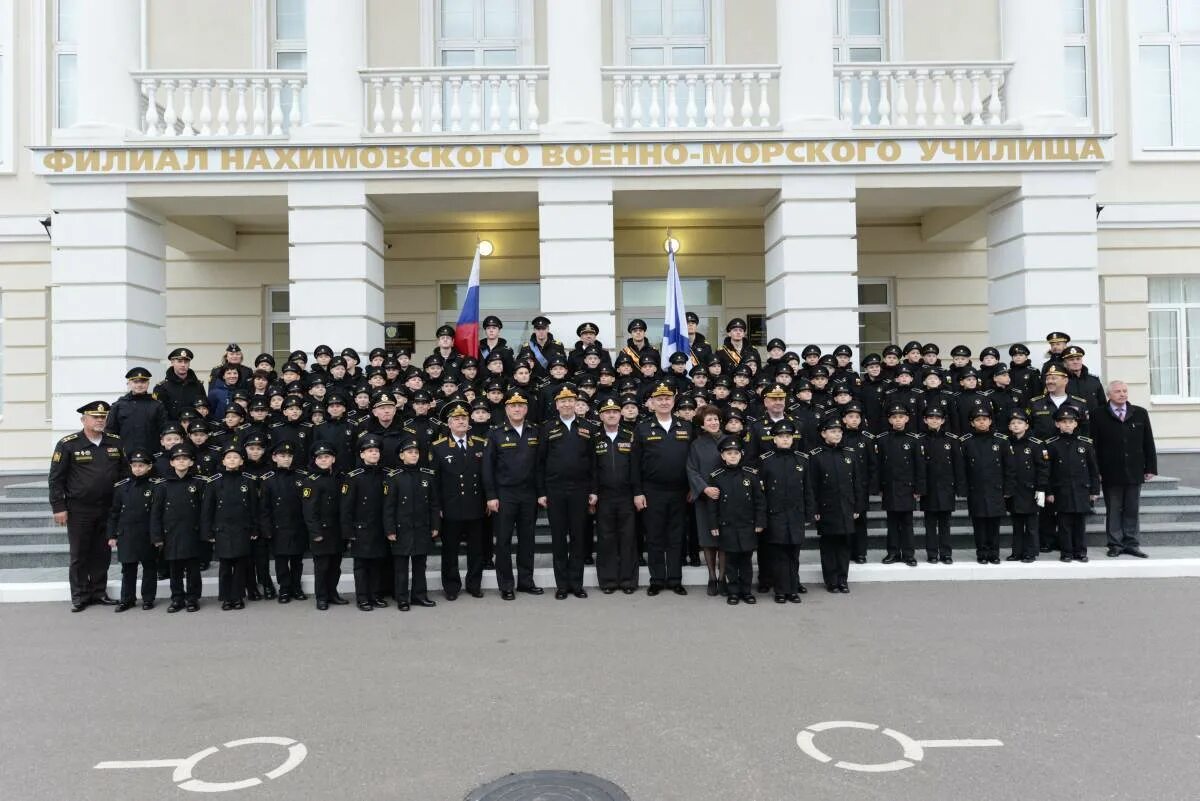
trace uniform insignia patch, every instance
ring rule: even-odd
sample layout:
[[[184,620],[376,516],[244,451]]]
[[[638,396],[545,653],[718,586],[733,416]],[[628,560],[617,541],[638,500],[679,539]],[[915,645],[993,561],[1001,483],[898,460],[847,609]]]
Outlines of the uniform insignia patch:
[[[421,484],[422,487],[427,487],[430,485],[429,484],[428,480],[424,479],[422,479]]]
[[[746,487],[749,487],[751,483],[749,479],[743,479],[742,481],[742,485]]]
[[[1083,453],[1085,453],[1085,447],[1084,449],[1081,445],[1079,448],[1078,446],[1078,452],[1082,454]]]
[[[194,485],[190,485],[188,489],[190,493],[194,493],[196,492],[196,488]]]
[[[244,493],[248,492],[248,488],[246,485],[242,485],[240,489],[242,490],[240,491]]]
[[[851,458],[847,457],[843,459],[847,465],[851,464],[852,462]]]
[[[992,447],[993,451],[999,451],[999,445],[997,444],[993,444]]]
[[[341,488],[342,495],[343,494],[348,494],[350,489],[348,484],[343,484]]]
[[[56,463],[61,462],[62,455],[60,451],[55,451],[52,457],[52,462]]]
[[[303,489],[302,493],[302,497],[307,498],[312,496],[312,489],[307,487]]]

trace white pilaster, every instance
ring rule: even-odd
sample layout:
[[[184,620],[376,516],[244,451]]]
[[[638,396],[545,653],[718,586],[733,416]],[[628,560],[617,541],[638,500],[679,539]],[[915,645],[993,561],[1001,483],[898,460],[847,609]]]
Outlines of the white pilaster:
[[[601,0],[573,0],[569,2],[548,2],[546,11],[548,82],[548,119],[542,130],[557,136],[575,134],[584,135],[605,130],[601,76],[602,54],[602,25]]]
[[[1035,355],[1045,350],[1045,335],[1052,331],[1064,331],[1087,352],[1087,364],[1101,365],[1097,230],[1095,204],[1095,176],[1091,173],[1060,173],[1025,174],[1021,187],[990,210],[988,225],[988,341],[1004,351],[1011,343],[1024,342]]]
[[[301,141],[327,141],[348,142],[357,140],[364,127],[364,91],[357,71],[367,66],[366,33],[366,0],[306,0],[306,16],[307,82],[305,90],[308,120],[293,136]]]
[[[52,186],[53,215],[51,265],[51,331],[52,427],[56,436],[79,428],[78,407],[93,399],[112,401],[125,391],[125,374],[132,366],[144,366],[157,375],[165,356],[165,245],[162,218],[130,201],[124,184],[75,184]]]
[[[780,65],[779,94],[780,122],[785,133],[816,130],[824,131],[850,127],[836,117],[836,95],[834,84],[833,32],[834,28],[833,3],[826,0],[807,2],[776,0],[777,59]]]
[[[292,346],[311,352],[318,344],[328,344],[336,350],[351,346],[363,354],[383,343],[384,289],[383,224],[379,211],[367,196],[366,185],[363,181],[310,181],[289,183],[289,230],[290,334]]]
[[[1000,4],[1001,10],[1002,42],[1003,58],[1014,62],[1004,90],[1009,120],[1019,122],[1027,130],[1047,132],[1078,127],[1079,123],[1066,110],[1065,84],[1064,17],[1056,4],[1048,4],[1043,0],[1004,0]]]
[[[584,321],[595,322],[599,329],[599,338],[608,349],[616,346],[615,321],[616,300],[614,278],[613,207],[612,180],[605,178],[548,178],[539,181],[540,299],[542,312],[551,320],[553,333],[569,347],[574,341],[575,328]]]
[[[818,344],[824,352],[842,343],[858,349],[856,185],[853,176],[835,175],[784,176],[779,194],[768,207],[764,225],[766,314],[769,336],[782,338],[790,349],[797,350],[808,344]]]
[[[130,72],[139,68],[141,59],[141,0],[89,0],[77,4],[79,15],[77,49],[77,123],[70,129],[56,132],[55,141],[86,141],[99,144],[118,143],[137,131],[140,113],[140,95]]]

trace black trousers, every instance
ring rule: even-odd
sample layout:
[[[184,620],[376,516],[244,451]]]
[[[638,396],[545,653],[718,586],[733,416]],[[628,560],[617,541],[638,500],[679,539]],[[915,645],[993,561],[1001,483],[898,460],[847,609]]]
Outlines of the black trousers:
[[[385,571],[387,564],[387,557],[370,558],[356,557],[353,560],[353,571],[356,600],[361,603],[384,597],[381,590],[381,574]]]
[[[1058,529],[1059,543],[1062,555],[1076,558],[1086,555],[1087,551],[1086,538],[1086,515],[1082,513],[1067,513],[1059,512],[1058,517]]]
[[[395,592],[395,597],[398,602],[408,602],[414,599],[427,600],[427,588],[426,569],[427,557],[424,553],[419,555],[395,555],[392,558]]]
[[[198,601],[201,593],[201,577],[198,558],[172,560],[168,562],[169,568],[170,586],[172,602]]]
[[[799,593],[800,582],[798,575],[800,545],[774,545],[770,546],[774,552],[775,578],[773,582],[775,593],[787,595]]]
[[[484,561],[483,540],[483,519],[467,520],[454,520],[443,517],[439,534],[441,545],[441,576],[443,591],[458,593],[464,587],[459,568],[459,557],[465,547],[467,560],[466,587],[469,592],[478,591],[481,586]]]
[[[647,506],[642,515],[646,535],[647,555],[651,584],[673,588],[680,585],[682,578],[682,552],[686,519],[686,489],[649,488],[645,490]]]
[[[888,554],[906,560],[913,558],[915,547],[914,542],[913,511],[886,511],[887,525],[886,545]]]
[[[1038,527],[1040,536],[1040,548],[1048,550],[1058,550],[1058,524],[1056,508],[1053,503],[1047,501],[1039,513]]]
[[[155,600],[157,592],[157,559],[152,555],[151,558],[138,562],[130,562],[122,563],[122,575],[120,601],[132,604],[135,600],[135,592],[139,563],[142,570],[141,595],[144,602],[151,602]]]
[[[773,587],[776,571],[775,566],[776,556],[775,547],[760,537],[757,549],[758,579],[758,587],[760,591],[767,592]]]
[[[695,562],[699,562],[699,555],[700,551],[698,537],[698,531],[696,519],[696,502],[688,503],[688,518],[685,530],[686,539],[683,556],[685,559],[689,559]]]
[[[329,601],[338,594],[337,589],[341,574],[342,555],[314,555],[313,559],[314,567],[314,596],[317,601]]]
[[[69,578],[72,600],[76,602],[102,598],[106,595],[108,572],[111,562],[111,550],[108,545],[107,528],[107,510],[75,504],[68,509],[67,530],[69,545]]]
[[[854,522],[854,530],[851,537],[851,553],[853,558],[865,558],[867,554],[868,544],[867,516],[864,510]]]
[[[495,540],[495,557],[498,587],[501,591],[514,589],[512,552],[514,531],[517,539],[517,580],[515,586],[523,589],[535,586],[533,573],[534,567],[535,526],[537,513],[536,499],[533,494],[506,494],[501,491],[499,512],[496,517]]]
[[[1109,547],[1122,548],[1138,548],[1140,529],[1139,519],[1141,484],[1106,484],[1102,486],[1105,505],[1107,543]]]
[[[598,585],[602,588],[635,588],[638,582],[638,557],[635,522],[636,515],[631,494],[610,496],[599,495],[596,514],[596,569]]]
[[[999,558],[999,538],[1001,517],[972,517],[972,523],[977,559],[988,559]]]
[[[252,556],[234,558],[223,558],[219,559],[218,588],[219,599],[223,602],[235,602],[243,600],[246,590],[247,582],[253,563]]]
[[[730,596],[741,596],[750,595],[752,590],[752,563],[753,551],[731,551],[726,553],[726,577]]]
[[[587,489],[547,487],[547,512],[552,538],[553,565],[556,588],[560,590],[575,591],[583,589],[585,533],[588,514]]]
[[[850,545],[848,535],[822,535],[819,539],[819,546],[824,584],[828,587],[835,587],[847,583],[848,579]]]
[[[488,515],[483,518],[482,523],[482,557],[485,565],[491,563],[494,567],[495,543],[494,529],[496,520],[495,516]]]
[[[213,557],[214,543],[202,539],[200,545],[200,554],[199,561],[201,565],[207,565],[211,564]]]
[[[275,555],[275,567],[280,593],[293,597],[302,594],[303,555]]]
[[[952,550],[950,528],[952,511],[942,511],[934,512],[926,511],[924,515],[925,541],[926,552],[929,558],[947,558],[952,556]]]
[[[1010,514],[1012,526],[1012,554],[1022,558],[1037,558],[1039,553],[1038,530],[1038,514],[1034,513],[1023,514],[1014,513]]]
[[[270,572],[271,550],[270,540],[261,536],[257,539],[252,541],[251,545],[253,568],[248,580],[248,587],[253,591],[261,587],[262,590],[274,592],[275,588]]]

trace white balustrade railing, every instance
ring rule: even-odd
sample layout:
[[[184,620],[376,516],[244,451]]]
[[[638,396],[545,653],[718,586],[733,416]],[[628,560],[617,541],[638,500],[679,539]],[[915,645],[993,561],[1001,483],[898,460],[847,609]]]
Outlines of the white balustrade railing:
[[[609,121],[614,129],[721,129],[772,128],[778,126],[777,101],[779,67],[772,65],[712,65],[706,66],[631,67],[607,67],[602,69],[604,81],[611,86],[611,116]]]
[[[369,135],[430,134],[443,133],[466,134],[487,134],[537,131],[542,123],[542,113],[539,107],[539,83],[547,78],[548,68],[539,66],[488,67],[400,68],[364,69],[359,71],[365,95],[364,132]]]
[[[275,70],[249,71],[195,70],[157,70],[131,72],[142,101],[138,129],[146,137],[280,137],[302,122],[303,93],[306,75],[303,71]]]
[[[1004,87],[1012,62],[863,62],[835,64],[839,118],[857,127],[900,128],[924,128],[1001,126],[1007,123]]]

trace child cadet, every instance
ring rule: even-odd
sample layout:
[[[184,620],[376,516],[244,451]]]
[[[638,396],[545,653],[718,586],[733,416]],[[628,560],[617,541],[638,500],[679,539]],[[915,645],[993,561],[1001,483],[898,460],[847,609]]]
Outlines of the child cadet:
[[[305,478],[301,493],[303,514],[314,564],[314,592],[316,609],[326,611],[331,603],[340,605],[349,603],[336,592],[341,573],[342,535],[339,519],[339,484],[333,472],[336,458],[333,446],[327,442],[316,443],[312,450],[315,468]]]
[[[152,477],[153,458],[147,450],[139,448],[131,451],[127,457],[130,467],[131,476],[116,483],[107,528],[109,548],[117,548],[118,559],[122,566],[122,577],[120,598],[114,612],[124,612],[134,606],[138,566],[142,568],[141,592],[144,610],[154,608],[157,588],[157,551],[150,537],[150,515],[154,486],[162,481]]]
[[[155,486],[152,497],[150,532],[151,540],[159,550],[160,557],[168,562],[172,601],[167,612],[174,613],[186,608],[190,612],[198,611],[201,586],[199,559],[201,555],[201,504],[206,484],[204,479],[191,473],[194,453],[189,445],[181,443],[174,446],[169,454],[172,472],[163,482]]]
[[[1009,437],[1005,454],[1007,462],[1005,496],[1012,525],[1012,551],[1006,560],[1029,563],[1036,560],[1039,552],[1038,531],[1038,518],[1048,484],[1050,455],[1042,441],[1030,435],[1029,415],[1022,409],[1013,409],[1008,423]]]
[[[874,441],[875,468],[872,482],[881,494],[883,507],[887,517],[887,554],[882,560],[886,565],[901,561],[911,567],[916,567],[913,522],[913,514],[920,496],[926,493],[925,466],[920,436],[907,430],[910,416],[908,408],[901,403],[888,408],[888,420],[890,429],[879,434]]]
[[[219,593],[222,611],[245,609],[244,598],[248,574],[252,567],[251,553],[252,543],[258,536],[259,515],[258,510],[259,493],[256,480],[241,471],[244,460],[240,449],[236,445],[230,444],[225,447],[221,459],[223,471],[209,479],[204,495],[201,526],[203,534],[213,546],[214,552],[219,561]]]
[[[801,603],[800,594],[806,592],[799,580],[799,551],[804,539],[806,521],[811,519],[815,509],[808,454],[794,448],[796,429],[794,421],[784,419],[774,423],[772,427],[773,448],[761,454],[759,471],[764,490],[767,512],[767,524],[764,538],[772,547],[774,559],[774,599],[776,603]]]
[[[862,501],[863,486],[857,474],[860,468],[858,462],[842,444],[842,423],[835,415],[823,419],[820,432],[824,444],[810,452],[810,473],[815,501],[815,520],[819,537],[823,577],[827,592],[849,593],[848,570],[850,554],[850,540]]]
[[[426,579],[426,561],[434,540],[440,535],[438,529],[441,512],[434,470],[421,466],[420,442],[414,437],[406,436],[400,444],[400,466],[387,477],[383,492],[383,527],[392,556],[392,564],[395,574],[395,595],[400,612],[409,611],[412,605],[434,607],[437,603],[428,598]]]
[[[727,603],[732,606],[742,602],[750,604],[757,603],[752,590],[752,556],[767,522],[766,505],[761,483],[755,468],[741,465],[742,453],[740,438],[726,436],[721,439],[719,447],[724,465],[711,473],[708,478],[709,485],[720,491],[718,500],[707,499],[712,533],[726,557],[726,573],[728,585]]]
[[[342,538],[348,541],[352,557],[357,607],[363,612],[388,606],[381,591],[382,572],[387,563],[388,549],[383,523],[384,484],[387,477],[381,465],[381,440],[369,433],[360,439],[358,445],[361,466],[347,473],[341,484],[340,517]]]
[[[956,505],[956,495],[965,494],[961,449],[958,440],[946,430],[946,410],[940,406],[930,406],[925,409],[923,422],[925,431],[922,453],[926,478],[926,491],[921,498],[921,508],[924,513],[925,543],[927,563],[953,564],[950,528],[951,517]]]
[[[974,534],[977,562],[981,564],[999,564],[999,531],[1001,521],[1006,512],[1003,493],[1006,466],[1003,453],[1008,439],[1002,434],[992,432],[991,412],[986,406],[972,410],[970,421],[972,431],[960,440],[963,456],[966,496]]]
[[[275,468],[261,476],[260,525],[261,539],[268,541],[275,554],[276,577],[279,587],[278,602],[285,605],[293,599],[306,601],[307,595],[302,591],[303,556],[308,546],[303,515],[301,494],[305,477],[304,473],[293,469],[295,446],[289,442],[282,442],[273,447],[272,456]]]
[[[1086,518],[1100,494],[1099,468],[1092,440],[1076,433],[1082,414],[1075,407],[1064,404],[1054,414],[1058,434],[1044,443],[1050,455],[1049,490],[1046,500],[1055,505],[1058,518],[1058,532],[1061,561],[1088,561],[1085,526]]]

